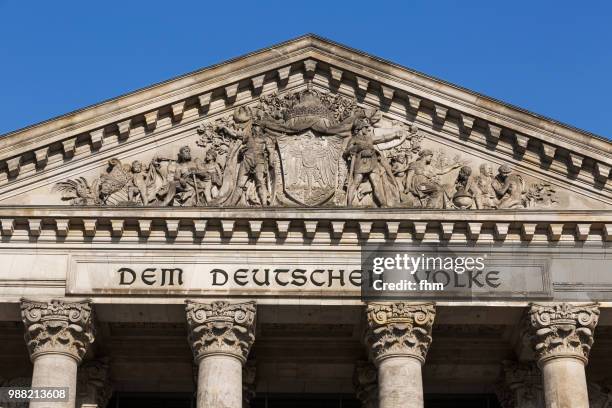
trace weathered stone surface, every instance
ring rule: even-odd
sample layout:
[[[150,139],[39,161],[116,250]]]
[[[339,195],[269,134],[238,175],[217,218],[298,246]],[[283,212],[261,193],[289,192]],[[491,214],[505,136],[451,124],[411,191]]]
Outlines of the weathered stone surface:
[[[217,354],[232,356],[245,363],[251,346],[255,339],[254,328],[256,309],[254,302],[230,304],[229,302],[219,301],[208,304],[188,301],[186,307],[187,321],[189,328],[189,342],[193,351],[196,362],[205,357]]]
[[[432,341],[431,332],[435,316],[435,306],[431,303],[417,303],[400,302],[396,303],[370,303],[367,307],[368,328],[365,337],[365,341],[369,348],[373,362],[378,363],[386,358],[398,356],[408,356],[424,363],[430,345]]]
[[[356,100],[313,90],[310,86],[304,91],[280,95],[274,94],[261,96],[257,108],[240,107],[231,115],[201,125],[198,130],[201,138],[195,143],[205,151],[202,157],[194,157],[191,146],[182,146],[176,158],[155,155],[147,164],[135,159],[131,164],[124,164],[118,159],[111,159],[102,175],[91,182],[82,177],[56,183],[56,190],[73,205],[202,206],[338,206],[466,209],[546,208],[557,206],[557,190],[548,183],[528,183],[506,164],[499,166],[495,176],[492,164],[482,163],[479,176],[473,176],[469,160],[456,155],[451,159],[447,149],[435,151],[422,146],[423,134],[415,124],[384,121],[380,112],[360,107]],[[439,180],[443,176],[448,184]]]
[[[353,377],[353,383],[355,387],[355,392],[356,396],[361,403],[363,408],[378,408],[378,402],[379,398],[378,391],[378,368],[369,361],[358,361],[355,366],[355,369]]]
[[[583,305],[575,305],[567,303],[547,305],[532,304],[528,312],[528,322],[531,328],[530,335],[539,362],[558,357],[570,357],[578,359],[585,363],[587,362],[589,353],[594,341],[594,330],[598,322],[600,312],[597,304]]]
[[[504,361],[502,364],[502,377],[496,387],[496,392],[499,400],[503,408],[545,408],[544,396],[541,373],[537,366],[534,362],[521,363],[512,361]]]
[[[527,313],[528,336],[533,346],[539,366],[542,371],[546,408],[565,407],[576,407],[585,408],[589,407],[585,369],[593,341],[594,331],[599,319],[600,312],[597,304],[577,305],[566,303],[547,305],[532,304]]]
[[[403,407],[422,408],[424,403],[421,367],[424,362],[430,345],[432,341],[431,332],[435,316],[435,306],[431,303],[416,303],[399,302],[395,303],[369,303],[367,307],[367,328],[365,339],[371,358],[378,368],[378,400],[380,408],[399,408]]]
[[[111,397],[113,389],[110,377],[110,366],[108,357],[99,359],[86,361],[79,367],[77,378],[77,407],[81,407],[85,406],[89,407],[106,408]]]
[[[94,330],[92,310],[89,301],[67,301],[56,299],[44,302],[22,299],[21,306],[21,316],[26,329],[25,339],[33,361],[39,356],[46,354],[58,354],[67,355],[80,362],[90,345],[94,340]]]

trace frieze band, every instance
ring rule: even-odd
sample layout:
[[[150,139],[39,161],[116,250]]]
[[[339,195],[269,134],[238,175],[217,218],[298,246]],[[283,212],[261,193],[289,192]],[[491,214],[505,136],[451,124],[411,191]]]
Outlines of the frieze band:
[[[232,115],[202,124],[198,129],[199,139],[196,144],[204,149],[203,157],[193,157],[191,146],[182,146],[176,158],[156,156],[146,164],[137,159],[128,164],[116,158],[109,160],[107,169],[96,179],[91,181],[81,177],[56,183],[54,189],[73,205],[122,206],[178,206],[245,207],[252,206],[301,207],[381,207],[455,209],[480,209],[547,208],[558,204],[558,194],[552,185],[543,182],[529,183],[506,164],[499,166],[496,174],[492,165],[484,163],[479,166],[477,175],[466,159],[457,156],[450,158],[442,151],[422,147],[423,134],[415,125],[399,122],[384,125],[380,111],[359,106],[357,100],[312,89],[309,84],[307,90],[281,95],[273,94],[261,96],[257,107],[238,107]],[[454,185],[442,182],[441,176],[457,173]]]

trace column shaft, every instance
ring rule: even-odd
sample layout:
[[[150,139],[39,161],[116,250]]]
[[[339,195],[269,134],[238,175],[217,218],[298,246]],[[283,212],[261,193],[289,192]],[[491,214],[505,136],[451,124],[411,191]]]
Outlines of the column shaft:
[[[198,369],[197,388],[197,408],[243,408],[243,399],[242,368],[246,361],[252,344],[255,338],[254,331],[256,308],[254,302],[231,304],[227,302],[219,301],[210,304],[187,301],[186,316],[189,329],[188,340],[191,346]]]
[[[370,358],[378,368],[378,396],[379,408],[423,408],[423,389],[421,367],[424,364],[429,347],[432,341],[431,333],[435,315],[435,306],[431,303],[420,303],[399,302],[395,303],[370,303],[367,308],[368,328],[366,332],[365,341],[369,348]]]
[[[589,404],[587,386],[584,365],[583,361],[575,358],[557,358],[544,361],[541,365],[546,405],[547,408],[588,408]]]
[[[77,371],[77,361],[73,358],[67,355],[59,354],[44,354],[35,358],[33,364],[32,387],[68,387],[68,401],[60,402],[38,402],[34,400],[29,404],[30,408],[75,408]]]
[[[74,408],[76,403],[77,373],[77,368],[90,345],[94,340],[93,311],[89,301],[67,301],[59,299],[53,299],[49,301],[37,301],[21,299],[21,316],[26,330],[25,338],[33,365],[32,387],[67,387],[68,401],[60,402],[52,402],[31,400],[30,408]]]
[[[423,399],[423,389],[421,369],[421,362],[415,358],[409,357],[393,357],[382,360],[379,364],[378,369],[379,399],[379,408],[401,408],[405,407],[416,408],[423,408],[424,404]]]
[[[542,379],[544,390],[545,404],[546,408],[589,408],[588,395],[585,370],[591,348],[594,343],[594,332],[598,322],[600,312],[597,304],[582,304],[558,303],[549,305],[531,304],[527,314],[527,333],[533,346],[539,366],[542,372]]]
[[[242,362],[236,358],[229,356],[217,355],[213,355],[204,358],[199,362],[198,373],[197,408],[242,408]]]

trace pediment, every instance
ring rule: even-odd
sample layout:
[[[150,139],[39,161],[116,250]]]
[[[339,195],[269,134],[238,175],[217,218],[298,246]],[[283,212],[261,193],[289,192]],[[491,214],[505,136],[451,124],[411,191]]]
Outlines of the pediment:
[[[250,206],[301,207],[378,207],[460,209],[609,209],[612,203],[610,175],[612,146],[610,142],[313,36],[306,36],[8,135],[0,139],[0,206],[22,205],[175,206],[245,207]]]

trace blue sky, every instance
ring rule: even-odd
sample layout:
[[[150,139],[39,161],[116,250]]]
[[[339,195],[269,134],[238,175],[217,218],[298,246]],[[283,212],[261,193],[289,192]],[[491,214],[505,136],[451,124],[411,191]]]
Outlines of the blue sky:
[[[608,98],[612,91],[612,1],[575,2],[563,1],[376,1],[215,1],[101,1],[97,2],[0,0],[0,94],[2,98],[0,134],[8,132],[237,56],[310,32],[314,33],[442,79],[608,138],[612,137],[611,107]]]

